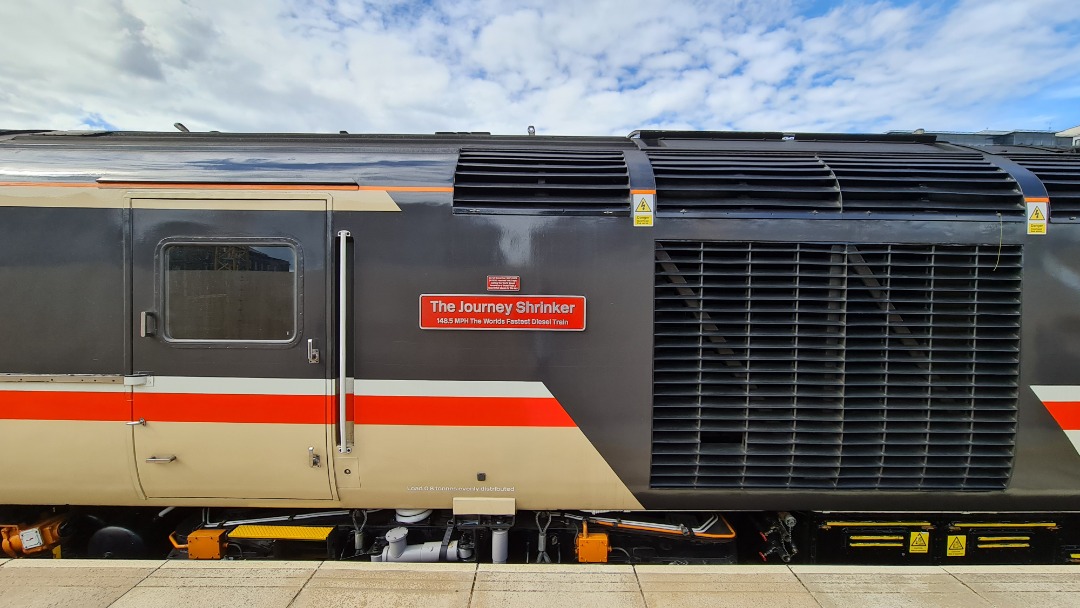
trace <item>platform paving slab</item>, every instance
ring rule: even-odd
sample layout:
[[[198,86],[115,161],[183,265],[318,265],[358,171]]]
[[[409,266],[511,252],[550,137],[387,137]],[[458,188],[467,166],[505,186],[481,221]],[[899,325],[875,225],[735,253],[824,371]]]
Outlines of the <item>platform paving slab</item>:
[[[760,592],[805,593],[806,589],[795,575],[785,566],[762,566],[756,565],[734,566],[706,566],[639,565],[634,567],[641,589],[646,592],[664,592],[671,591],[694,592]]]
[[[195,560],[185,561],[175,560],[166,563],[140,583],[140,587],[292,587],[301,588],[318,569],[320,562],[221,561],[204,561]]]
[[[289,608],[394,608],[410,606],[423,606],[427,608],[464,608],[468,606],[476,568],[475,564],[407,564],[360,562],[327,562],[322,564],[295,599]]]
[[[1010,593],[989,593],[980,595],[995,608],[1075,608],[1080,605],[1080,595],[1066,592],[1014,592]]]
[[[111,608],[205,608],[213,606],[244,606],[248,608],[287,608],[297,596],[319,566],[319,562],[232,562],[169,561],[113,603]]]
[[[813,597],[786,566],[634,566],[647,608],[745,607],[750,608],[819,608]]]
[[[1080,566],[1067,565],[1049,566],[956,566],[944,568],[948,573],[980,595],[997,593],[1034,592],[1058,593],[1069,592],[1077,598],[1077,605],[1080,606]]]
[[[477,569],[470,608],[545,608],[553,606],[564,608],[645,608],[646,604],[632,566],[604,565],[592,565],[585,567],[570,565],[539,565],[535,564],[513,565],[492,565],[480,564]]]
[[[973,593],[940,593],[934,592],[912,593],[814,593],[813,597],[822,608],[989,608],[993,608],[993,604]]]
[[[971,592],[963,584],[943,569],[936,567],[902,566],[869,567],[865,566],[792,566],[791,570],[811,593],[839,593],[857,591],[864,593],[902,593],[906,594],[923,593],[956,593]]]
[[[792,571],[812,594],[815,600],[824,608],[843,608],[854,606],[865,608],[991,608],[991,604],[940,567],[898,566],[791,566]]]
[[[1037,566],[947,566],[943,568],[993,606],[1003,608],[1074,608],[1080,605],[1080,566],[1068,565],[1041,565]]]
[[[27,559],[10,561],[0,565],[0,608],[104,608],[110,606],[164,563],[160,561],[122,560],[89,562],[74,560],[49,560]]]
[[[638,565],[635,569],[647,608],[688,608],[724,606],[744,606],[750,608],[819,608],[818,604],[794,574],[785,566],[752,565],[740,566],[692,566]]]

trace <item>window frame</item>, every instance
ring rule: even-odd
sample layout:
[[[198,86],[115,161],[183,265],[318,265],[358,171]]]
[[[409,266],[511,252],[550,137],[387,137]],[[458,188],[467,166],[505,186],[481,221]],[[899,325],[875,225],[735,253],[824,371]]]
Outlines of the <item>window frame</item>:
[[[177,347],[206,347],[229,348],[233,347],[283,349],[292,348],[301,341],[303,333],[304,265],[303,249],[297,240],[286,237],[170,237],[159,242],[155,251],[155,293],[156,308],[159,312],[159,336],[164,343]],[[183,245],[206,246],[250,246],[254,247],[285,246],[291,249],[295,257],[293,284],[294,307],[293,314],[293,336],[286,340],[218,339],[196,338],[175,338],[169,335],[168,283],[167,252],[169,248]]]

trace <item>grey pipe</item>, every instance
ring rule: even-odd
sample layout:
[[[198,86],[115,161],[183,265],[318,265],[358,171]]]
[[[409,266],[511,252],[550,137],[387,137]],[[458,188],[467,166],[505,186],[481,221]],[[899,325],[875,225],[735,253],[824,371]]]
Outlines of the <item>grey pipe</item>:
[[[385,537],[388,543],[381,554],[372,556],[371,561],[376,562],[395,562],[428,563],[439,562],[442,549],[442,543],[437,541],[411,545],[407,544],[408,529],[404,527],[399,527],[388,531]],[[471,557],[473,551],[463,548],[459,549],[457,541],[452,541],[447,546],[444,560],[454,562]]]
[[[503,564],[507,563],[508,555],[508,529],[497,529],[492,531],[492,547],[491,551],[492,557],[492,563],[497,564]]]

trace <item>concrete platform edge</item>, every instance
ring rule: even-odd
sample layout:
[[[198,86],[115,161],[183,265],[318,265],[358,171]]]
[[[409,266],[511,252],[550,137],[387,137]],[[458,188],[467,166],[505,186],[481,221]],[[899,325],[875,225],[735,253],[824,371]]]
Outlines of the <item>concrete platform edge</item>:
[[[176,608],[215,605],[247,605],[256,608],[307,608],[357,605],[358,601],[379,605],[428,605],[454,608],[521,607],[557,605],[561,608],[623,606],[646,608],[686,608],[715,605],[720,597],[728,604],[801,608],[917,606],[1052,608],[1080,605],[1080,565],[903,567],[843,566],[689,566],[426,564],[398,564],[359,562],[220,562],[84,560],[0,560],[0,607]]]

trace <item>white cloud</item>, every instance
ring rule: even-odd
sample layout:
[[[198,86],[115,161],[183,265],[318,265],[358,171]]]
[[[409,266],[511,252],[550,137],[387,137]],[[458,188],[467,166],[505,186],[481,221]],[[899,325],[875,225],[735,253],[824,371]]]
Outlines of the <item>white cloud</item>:
[[[1080,122],[1075,84],[1080,73],[1080,3],[1073,0],[966,0],[946,5],[903,2],[843,3],[814,18],[800,14],[801,0],[634,1],[436,0],[432,2],[84,0],[73,5],[55,0],[7,0],[0,4],[0,21],[9,25],[0,45],[0,127],[80,128],[104,122],[126,129],[165,130],[178,119],[195,130],[405,132],[468,130],[521,133],[532,123],[544,134],[624,134],[634,128],[879,131],[894,128],[973,130],[985,127],[1040,127],[1003,121],[1054,123],[1059,129]]]

